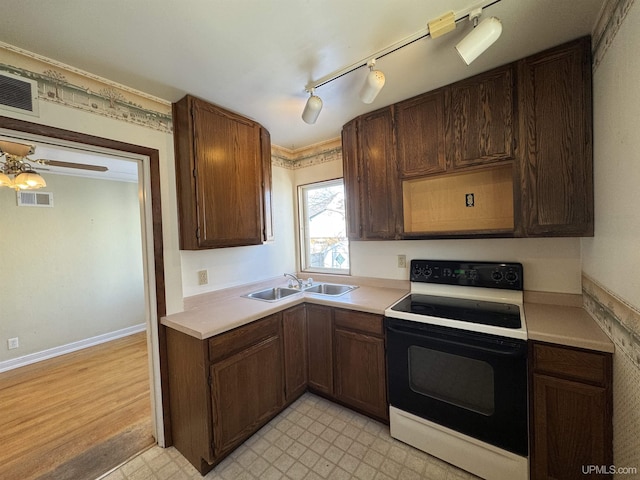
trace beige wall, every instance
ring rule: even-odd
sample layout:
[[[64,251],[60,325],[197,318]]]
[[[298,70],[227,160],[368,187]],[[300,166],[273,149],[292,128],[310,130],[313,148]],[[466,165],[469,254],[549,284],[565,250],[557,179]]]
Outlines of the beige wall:
[[[284,270],[295,270],[295,252],[293,228],[293,199],[290,194],[293,175],[290,170],[274,167],[274,192],[275,240],[267,245],[208,250],[195,252],[183,252],[179,251],[177,205],[175,179],[173,135],[165,129],[150,128],[126,121],[84,109],[74,108],[45,100],[39,100],[40,116],[36,117],[0,110],[1,115],[148,147],[159,150],[161,186],[167,314],[183,311],[183,297],[262,279],[282,275]],[[44,60],[40,57],[34,61],[25,51],[21,54],[0,48],[0,62],[25,69],[42,70]],[[163,104],[170,110],[170,103],[159,100],[150,103],[146,96],[136,97],[134,90],[123,88],[129,100],[159,109]],[[197,285],[197,272],[205,268],[209,270],[210,283],[203,287]],[[54,67],[70,75],[73,68],[54,63]],[[81,76],[75,75],[73,80],[79,84],[84,81]]]
[[[640,7],[637,3],[632,6],[594,73],[594,166],[595,208],[595,237],[582,240],[583,269],[587,275],[597,280],[605,287],[614,292],[633,306],[640,310],[640,218],[638,189],[640,185],[640,64],[638,60],[638,48],[640,44]]]
[[[596,44],[593,84],[594,90],[594,178],[595,200],[595,237],[582,239],[583,268],[585,275],[584,290],[585,306],[615,343],[614,366],[614,463],[616,467],[637,467],[636,474],[614,476],[621,479],[640,479],[640,214],[638,210],[638,188],[640,184],[640,65],[637,49],[640,45],[640,4],[627,0],[606,2],[602,19],[596,27],[594,39],[601,39]]]
[[[2,257],[0,300],[2,319],[0,323],[0,339],[19,337],[20,347],[14,350],[0,349],[0,362],[49,349],[145,323],[144,287],[141,230],[138,185],[133,183],[44,174],[48,184],[44,191],[53,192],[54,208],[34,207],[17,207],[15,191],[5,188],[0,189],[0,223],[3,227],[0,242]]]
[[[171,134],[158,131],[56,104],[40,100],[40,116],[36,117],[15,113],[0,111],[0,115],[78,132],[116,140],[159,150],[161,186],[163,232],[167,310],[170,313],[178,312],[183,310],[180,262],[178,250],[176,193],[173,147],[173,138]]]

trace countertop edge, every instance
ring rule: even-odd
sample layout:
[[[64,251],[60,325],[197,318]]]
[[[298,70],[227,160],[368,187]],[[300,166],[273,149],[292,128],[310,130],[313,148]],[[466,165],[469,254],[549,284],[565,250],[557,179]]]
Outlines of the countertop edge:
[[[384,316],[384,310],[410,292],[401,282],[398,289],[383,285],[361,285],[355,290],[343,296],[331,297],[302,292],[274,303],[260,301],[241,297],[241,295],[250,292],[255,285],[234,288],[231,295],[214,294],[211,298],[202,297],[195,306],[184,312],[173,314],[161,318],[161,324],[201,340],[223,333],[304,303],[308,303],[375,314]],[[549,343],[609,353],[615,353],[615,345],[586,310],[576,301],[580,295],[569,295],[539,292],[525,296],[524,308],[529,340]],[[227,321],[211,320],[211,317],[231,318]],[[261,282],[262,286],[271,282]]]
[[[615,353],[615,345],[600,327],[593,317],[582,307],[551,304],[525,303],[524,308],[529,340],[550,343],[565,346],[610,353]]]
[[[341,296],[334,297],[302,292],[274,303],[245,298],[240,295],[250,292],[252,288],[236,290],[232,296],[219,297],[214,301],[207,301],[186,311],[162,317],[160,324],[201,340],[223,333],[303,303],[308,303],[364,312],[380,315],[384,315],[384,310],[408,293],[408,289],[371,286],[362,285],[353,291]],[[216,316],[219,318],[225,316],[232,319],[222,322],[209,319]]]

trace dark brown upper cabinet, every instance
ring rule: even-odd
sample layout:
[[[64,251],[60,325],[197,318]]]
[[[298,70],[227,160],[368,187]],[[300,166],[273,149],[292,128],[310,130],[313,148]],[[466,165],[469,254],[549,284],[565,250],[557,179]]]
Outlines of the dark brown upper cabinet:
[[[453,168],[459,168],[505,160],[512,160],[514,156],[514,66],[510,64],[453,84],[447,90],[447,131],[446,136],[447,156]]]
[[[522,154],[523,221],[527,236],[593,236],[593,183],[591,49],[589,36],[527,58],[519,62],[519,77]]]
[[[343,162],[346,189],[349,239],[357,239],[561,236],[593,236],[593,216],[592,100],[590,39],[585,37],[356,118],[343,127]]]
[[[343,134],[343,158],[349,163],[344,167],[348,209],[348,221],[350,238],[373,239],[399,239],[402,231],[401,220],[401,212],[400,183],[395,151],[395,139],[393,107],[388,107],[358,117],[344,127]]]
[[[342,127],[342,143],[343,171],[346,206],[346,223],[347,235],[349,239],[359,239],[362,234],[362,226],[360,218],[360,207],[361,203],[360,186],[360,180],[358,156],[357,131],[357,118]]]
[[[446,122],[445,117],[445,98],[444,89],[439,89],[399,103],[395,105],[396,131],[396,137],[399,167],[402,178],[406,178],[444,172],[446,168],[445,135]]]
[[[270,139],[267,131],[257,123],[194,97],[188,95],[173,105],[174,137],[181,249],[190,250],[260,244],[272,236],[270,209],[271,194],[270,161]]]

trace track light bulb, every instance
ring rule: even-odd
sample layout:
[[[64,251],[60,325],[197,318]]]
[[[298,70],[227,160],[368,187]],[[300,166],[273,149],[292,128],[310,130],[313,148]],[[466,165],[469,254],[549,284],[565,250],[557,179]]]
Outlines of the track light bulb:
[[[373,70],[375,63],[375,59],[368,63],[370,70],[360,91],[360,98],[363,103],[369,104],[373,102],[385,84],[385,76],[381,71]]]
[[[456,50],[467,65],[471,64],[474,60],[493,44],[500,36],[502,31],[502,25],[500,20],[495,17],[490,17],[477,24],[471,32],[461,41],[455,46]]]
[[[302,114],[302,118],[305,123],[310,124],[315,124],[323,106],[323,103],[319,96],[314,95],[313,89],[309,90],[310,96],[307,101],[304,109]]]

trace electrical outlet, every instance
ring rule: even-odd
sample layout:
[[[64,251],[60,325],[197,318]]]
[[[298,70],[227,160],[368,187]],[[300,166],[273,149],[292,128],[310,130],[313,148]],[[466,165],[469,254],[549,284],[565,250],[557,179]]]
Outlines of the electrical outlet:
[[[15,349],[19,347],[19,338],[17,337],[13,338],[7,339],[8,349]]]
[[[400,268],[406,268],[406,255],[398,255],[397,258],[397,267]]]
[[[208,271],[206,270],[200,270],[202,271],[198,271],[198,285],[207,285],[208,283]]]

